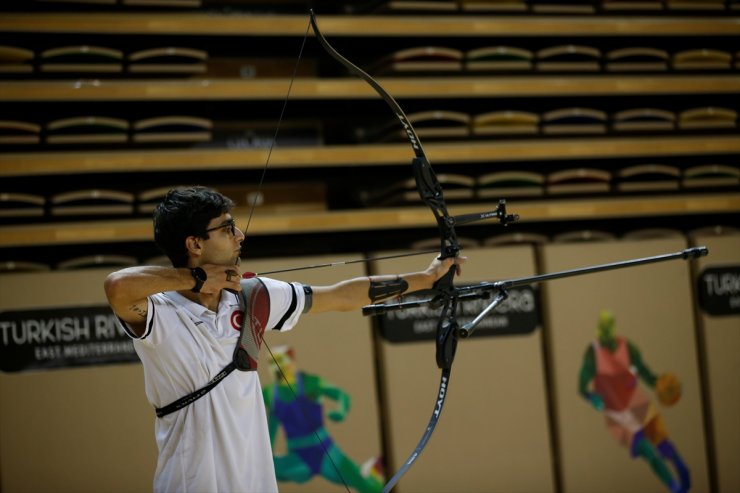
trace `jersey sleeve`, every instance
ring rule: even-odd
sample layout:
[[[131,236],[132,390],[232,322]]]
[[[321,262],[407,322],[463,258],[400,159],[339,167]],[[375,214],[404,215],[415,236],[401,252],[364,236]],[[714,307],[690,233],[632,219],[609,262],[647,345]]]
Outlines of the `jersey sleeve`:
[[[158,334],[153,334],[153,329],[155,325],[155,321],[160,313],[164,311],[164,307],[168,304],[167,299],[160,293],[149,296],[147,299],[147,316],[145,328],[141,335],[137,335],[128,323],[118,317],[116,317],[119,324],[130,338],[149,343],[154,344]]]
[[[272,330],[287,331],[292,329],[297,323],[304,310],[306,302],[306,295],[302,285],[298,283],[289,283],[268,278],[260,278],[269,292],[270,298],[270,314],[268,324],[268,329]]]

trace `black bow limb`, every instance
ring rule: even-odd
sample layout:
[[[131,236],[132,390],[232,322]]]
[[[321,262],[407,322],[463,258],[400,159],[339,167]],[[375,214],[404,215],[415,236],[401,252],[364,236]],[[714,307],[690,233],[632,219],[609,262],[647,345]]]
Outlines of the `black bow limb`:
[[[313,10],[310,10],[310,24],[321,46],[336,60],[346,67],[349,71],[367,82],[388,104],[398,119],[405,132],[414,154],[412,165],[416,184],[421,199],[431,210],[436,220],[440,236],[440,246],[439,259],[453,258],[459,256],[460,246],[455,230],[455,225],[497,217],[504,225],[517,219],[517,215],[510,215],[506,213],[505,201],[500,203],[496,210],[488,212],[467,215],[456,218],[449,214],[441,185],[427,158],[417,134],[404,112],[392,96],[373,78],[336,51],[321,34]],[[411,466],[424,449],[435,428],[445,401],[458,338],[457,305],[460,298],[453,281],[458,266],[452,265],[447,273],[436,282],[431,291],[433,306],[440,308],[436,336],[436,355],[437,365],[442,369],[440,383],[432,415],[425,431],[415,449],[403,465],[388,482],[383,489],[383,493],[388,493]]]

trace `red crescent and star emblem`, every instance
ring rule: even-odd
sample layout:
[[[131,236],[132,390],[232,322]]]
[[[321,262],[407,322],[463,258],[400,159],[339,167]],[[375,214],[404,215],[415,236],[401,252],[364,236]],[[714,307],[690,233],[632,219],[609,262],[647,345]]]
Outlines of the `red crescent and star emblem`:
[[[230,321],[231,325],[234,330],[241,331],[244,316],[244,312],[241,310],[236,310],[231,314]]]

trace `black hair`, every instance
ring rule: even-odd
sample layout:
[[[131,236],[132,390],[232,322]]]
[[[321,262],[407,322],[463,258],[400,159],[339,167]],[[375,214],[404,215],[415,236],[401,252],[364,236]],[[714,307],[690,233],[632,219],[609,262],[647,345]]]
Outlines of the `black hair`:
[[[229,198],[212,189],[200,186],[185,188],[174,188],[169,191],[161,203],[156,206],[153,216],[154,226],[154,240],[157,245],[170,260],[174,267],[187,267],[188,255],[185,240],[190,236],[205,238],[209,237],[206,230],[210,221],[224,213],[229,212],[234,206],[234,202]]]

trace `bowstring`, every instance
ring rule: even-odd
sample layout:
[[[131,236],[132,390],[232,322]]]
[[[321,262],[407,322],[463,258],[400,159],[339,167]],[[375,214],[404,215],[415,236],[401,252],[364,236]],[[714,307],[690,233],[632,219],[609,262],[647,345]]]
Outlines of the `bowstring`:
[[[252,203],[246,226],[243,232],[246,241],[247,233],[260,196],[267,170],[275,145],[286,110],[288,102],[308,37],[311,24],[309,20],[298,56],[293,71],[287,92],[279,117],[275,130],[262,171],[257,190]],[[320,436],[315,429],[313,433],[317,441],[321,447],[326,458],[328,458],[333,468],[342,482],[347,492],[351,493],[349,486]],[[278,362],[266,341],[263,333],[260,333],[261,342],[268,351],[280,374],[296,402],[298,398],[297,393],[288,380],[281,366]],[[298,408],[305,419],[307,419],[303,407],[299,405]]]
[[[310,21],[305,32],[301,47],[295,64],[293,70],[286,96],[282,106],[278,121],[269,147],[267,156],[258,185],[257,192],[255,193],[244,233],[246,242],[246,234],[250,226],[252,218],[260,196],[267,170],[277,139],[286,110],[293,86],[308,37],[308,33],[311,26]]]

